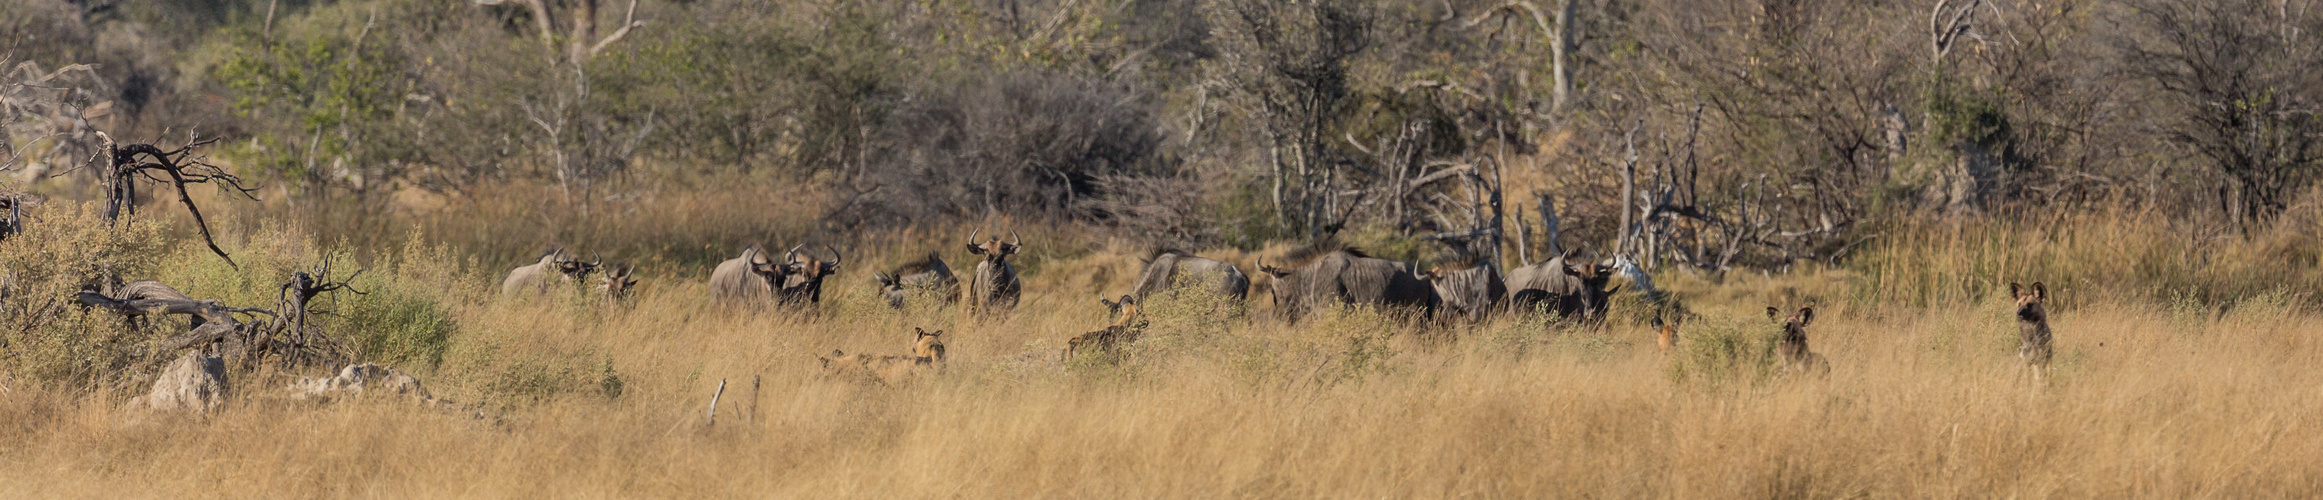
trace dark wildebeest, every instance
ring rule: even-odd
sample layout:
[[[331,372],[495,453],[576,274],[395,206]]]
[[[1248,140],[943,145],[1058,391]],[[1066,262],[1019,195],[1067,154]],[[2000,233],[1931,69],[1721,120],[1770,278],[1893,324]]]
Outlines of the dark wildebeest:
[[[1435,268],[1423,276],[1434,288],[1446,312],[1461,314],[1472,322],[1482,322],[1499,305],[1507,294],[1507,285],[1494,263],[1469,260]]]
[[[537,263],[516,268],[509,273],[503,284],[503,296],[514,296],[527,293],[534,294],[546,293],[553,283],[571,283],[583,281],[589,273],[598,267],[599,263],[582,261],[560,249],[554,249],[542,255]]]
[[[1613,290],[1607,287],[1612,275],[1601,263],[1570,263],[1575,252],[1569,251],[1565,254],[1550,260],[1518,268],[1508,273],[1506,281],[1510,307],[1516,312],[1527,313],[1544,307],[1561,318],[1577,318],[1589,321],[1600,320],[1605,316]]]
[[[1823,356],[1811,351],[1804,329],[1813,319],[1812,307],[1803,307],[1794,315],[1785,318],[1778,308],[1769,306],[1767,310],[1768,317],[1781,326],[1782,332],[1777,344],[1777,352],[1784,364],[1784,376],[1796,373],[1818,376],[1828,375],[1830,369]]]
[[[624,301],[634,292],[637,281],[633,276],[634,267],[630,262],[622,261],[606,267],[598,287],[604,294],[605,301],[617,303]]]
[[[788,258],[790,273],[781,290],[780,304],[796,304],[801,303],[814,304],[819,303],[820,292],[824,278],[837,272],[843,260],[843,256],[834,248],[826,246],[834,258],[829,261],[821,261],[808,254],[801,252],[803,244],[788,251]]]
[[[740,257],[723,261],[715,268],[710,280],[710,286],[714,301],[770,301],[776,297],[777,285],[784,283],[792,271],[792,267],[786,264],[792,259],[788,255],[779,261],[764,252],[761,246],[753,245],[745,250]]]
[[[1146,325],[1138,320],[1141,310],[1134,296],[1124,295],[1117,301],[1100,298],[1100,302],[1110,309],[1117,318],[1112,324],[1102,329],[1086,333],[1068,340],[1068,345],[1060,358],[1068,363],[1076,356],[1086,351],[1100,352],[1109,355],[1117,353],[1120,345],[1136,341],[1143,333]]]
[[[968,306],[974,314],[989,314],[995,309],[1003,311],[1015,307],[1021,294],[1021,284],[1009,259],[1021,249],[1021,237],[1011,230],[1013,242],[1004,244],[996,236],[984,243],[974,242],[978,232],[973,231],[966,245],[971,253],[982,255],[983,259],[978,265],[969,288],[970,300]]]
[[[1370,257],[1355,249],[1312,250],[1292,257],[1293,262],[1305,257],[1306,263],[1290,269],[1271,267],[1261,262],[1260,269],[1274,277],[1273,293],[1276,310],[1287,320],[1296,321],[1313,309],[1341,305],[1365,305],[1411,310],[1421,320],[1431,318],[1440,303],[1433,286],[1418,277],[1407,263]]]
[[[2020,328],[2020,360],[2026,364],[2031,376],[2038,380],[2045,379],[2047,366],[2053,357],[2053,350],[2051,346],[2052,334],[2045,311],[2046,290],[2043,283],[2037,282],[2027,289],[2016,283],[2010,283],[2010,292],[2018,305],[2017,316]]]
[[[1145,266],[1129,295],[1145,301],[1152,294],[1168,291],[1181,285],[1240,302],[1246,298],[1250,285],[1249,277],[1236,267],[1226,262],[1194,256],[1186,252],[1164,249],[1155,252],[1144,260]],[[1181,280],[1199,280],[1182,284]]]
[[[936,252],[931,251],[926,256],[896,267],[884,273],[873,273],[882,294],[892,308],[902,308],[909,296],[916,295],[933,298],[943,304],[955,303],[959,299],[958,282],[956,277]]]

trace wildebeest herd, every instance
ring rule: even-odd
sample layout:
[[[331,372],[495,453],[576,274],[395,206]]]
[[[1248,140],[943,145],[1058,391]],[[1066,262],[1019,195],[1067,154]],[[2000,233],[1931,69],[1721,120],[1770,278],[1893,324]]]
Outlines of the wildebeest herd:
[[[1604,321],[1617,288],[1609,285],[1622,260],[1584,261],[1574,251],[1517,267],[1503,275],[1494,263],[1479,259],[1460,260],[1422,271],[1409,262],[1374,257],[1354,248],[1318,244],[1291,253],[1270,264],[1261,258],[1258,269],[1270,276],[1273,308],[1283,320],[1295,322],[1319,309],[1350,306],[1371,307],[1424,324],[1480,323],[1497,314],[1541,314],[1566,322]],[[879,297],[892,309],[927,300],[939,307],[963,302],[972,318],[1005,313],[1016,306],[1024,288],[1011,259],[1022,250],[1023,238],[975,240],[980,230],[970,234],[965,248],[980,260],[964,285],[936,251],[873,275]],[[1235,303],[1246,299],[1253,283],[1236,265],[1175,250],[1158,250],[1147,255],[1130,291],[1117,299],[1100,298],[1114,320],[1106,328],[1070,338],[1062,355],[1067,362],[1084,353],[1114,353],[1143,335],[1140,304],[1159,294],[1192,291]],[[755,244],[716,266],[709,279],[710,296],[717,303],[801,307],[819,304],[825,280],[840,271],[845,258],[835,248],[825,247],[831,259],[823,260],[797,245],[777,257]],[[506,297],[542,294],[556,283],[581,283],[598,268],[607,271],[596,286],[610,302],[630,297],[637,282],[631,264],[584,261],[561,249],[546,252],[536,263],[511,270],[501,289]],[[862,376],[893,382],[919,368],[941,366],[943,347],[936,333],[917,331],[909,356],[832,355],[822,359],[827,376]],[[2046,287],[2038,282],[2028,288],[2012,283],[2009,291],[2017,303],[2022,345],[2018,354],[2034,378],[2044,377],[2052,353],[2045,309]],[[1831,369],[1823,356],[1809,348],[1806,328],[1815,319],[1812,307],[1789,314],[1770,306],[1766,314],[1782,331],[1775,342],[1783,374],[1823,375]],[[1676,326],[1657,314],[1652,322],[1661,354],[1668,355],[1679,340]],[[1643,274],[1623,266],[1624,275]]]

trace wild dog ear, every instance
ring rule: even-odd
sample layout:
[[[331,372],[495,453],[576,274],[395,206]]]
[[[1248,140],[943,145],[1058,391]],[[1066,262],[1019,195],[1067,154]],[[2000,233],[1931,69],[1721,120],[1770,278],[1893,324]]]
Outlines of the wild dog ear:
[[[1770,306],[1766,308],[1767,315],[1769,319],[1777,323],[1783,322],[1782,315],[1780,309]]]
[[[2012,281],[2009,285],[2010,294],[2012,298],[2019,298],[2023,296],[2021,285]]]
[[[1122,305],[1133,305],[1137,302],[1133,296],[1129,295],[1124,295],[1116,302]]]
[[[1663,317],[1657,313],[1652,319],[1650,323],[1651,326],[1657,328],[1663,327],[1665,324]]]
[[[1799,322],[1801,326],[1805,326],[1812,322],[1814,314],[1811,307],[1802,307],[1799,311],[1798,316]]]
[[[1106,306],[1110,309],[1114,308],[1118,308],[1121,304],[1109,299],[1108,297],[1101,295],[1099,299],[1100,303]]]
[[[2032,292],[2035,299],[2041,301],[2045,301],[2047,297],[2044,284],[2041,282],[2036,282],[2032,287]]]

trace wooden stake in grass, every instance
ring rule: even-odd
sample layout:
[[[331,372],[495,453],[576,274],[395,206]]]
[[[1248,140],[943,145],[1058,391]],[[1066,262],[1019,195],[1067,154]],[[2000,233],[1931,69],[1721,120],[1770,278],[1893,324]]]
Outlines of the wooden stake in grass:
[[[720,398],[726,386],[726,380],[722,378],[714,394],[707,411],[707,425],[714,426],[716,409]]]
[[[761,377],[758,375],[753,375],[753,380],[750,395],[750,400],[745,415],[747,423],[755,424],[755,416],[759,398],[759,390],[761,386]]]

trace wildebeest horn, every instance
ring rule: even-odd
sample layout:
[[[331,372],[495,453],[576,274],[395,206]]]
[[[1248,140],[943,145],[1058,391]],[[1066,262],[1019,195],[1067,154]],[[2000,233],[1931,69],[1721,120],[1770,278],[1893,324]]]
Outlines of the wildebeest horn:
[[[1013,242],[1009,245],[1014,246],[1021,246],[1021,236],[1017,234],[1016,230],[1012,229],[1011,231]]]
[[[843,261],[843,257],[836,248],[827,244],[826,249],[831,252],[834,258],[830,263],[831,266],[836,267],[840,265]]]
[[[803,248],[803,242],[788,251],[786,254],[784,261],[787,262],[795,262],[796,255],[798,254],[799,250]]]
[[[980,232],[980,228],[976,228],[967,239],[967,243],[972,245],[976,243],[976,237]]]

